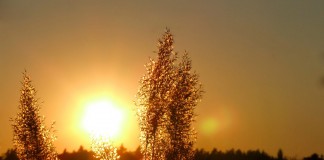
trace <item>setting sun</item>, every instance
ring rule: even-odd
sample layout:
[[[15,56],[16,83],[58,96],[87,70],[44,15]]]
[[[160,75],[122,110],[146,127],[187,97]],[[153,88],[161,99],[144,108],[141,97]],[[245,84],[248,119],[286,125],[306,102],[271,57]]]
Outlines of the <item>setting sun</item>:
[[[95,136],[103,136],[116,137],[119,133],[121,130],[122,125],[123,115],[122,111],[111,102],[107,100],[97,100],[99,101],[94,101],[87,104],[86,107],[85,113],[82,124],[84,129],[91,134]]]

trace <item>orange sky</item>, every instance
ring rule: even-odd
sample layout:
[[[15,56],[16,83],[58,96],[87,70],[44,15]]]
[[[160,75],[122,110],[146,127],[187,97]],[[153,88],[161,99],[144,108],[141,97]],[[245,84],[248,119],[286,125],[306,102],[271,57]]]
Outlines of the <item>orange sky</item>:
[[[41,113],[46,116],[46,122],[56,121],[58,139],[56,145],[59,153],[65,148],[71,151],[82,145],[89,149],[86,133],[78,128],[84,106],[84,100],[102,96],[111,99],[127,113],[127,126],[123,127],[124,136],[119,139],[128,149],[135,149],[138,145],[138,131],[136,119],[132,111],[135,107],[132,102],[138,86],[138,81],[145,71],[144,64],[148,61],[148,57],[155,57],[157,40],[162,34],[166,26],[175,34],[175,50],[181,53],[186,49],[193,61],[193,67],[198,73],[206,91],[197,109],[198,116],[196,126],[199,134],[196,147],[210,149],[214,147],[224,150],[235,148],[244,150],[253,149],[260,149],[274,155],[280,147],[288,155],[305,156],[315,152],[324,154],[324,126],[320,124],[324,121],[324,87],[321,83],[324,75],[324,31],[324,18],[323,1],[248,1],[241,2],[225,1],[199,1],[188,0],[152,2],[147,0],[138,2],[84,1],[61,0],[49,1],[1,0],[0,5],[0,123],[0,153],[4,152],[7,148],[12,147],[12,132],[8,117],[13,117],[18,110],[19,90],[23,70],[27,69],[38,92],[38,97],[43,101]]]

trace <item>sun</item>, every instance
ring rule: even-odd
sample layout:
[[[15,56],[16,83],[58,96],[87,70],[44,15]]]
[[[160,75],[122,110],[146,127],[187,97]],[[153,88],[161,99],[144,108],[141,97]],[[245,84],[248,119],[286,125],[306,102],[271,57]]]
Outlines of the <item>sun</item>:
[[[97,100],[86,104],[86,108],[85,113],[82,124],[84,129],[89,133],[94,136],[106,136],[114,138],[120,134],[122,126],[123,114],[121,109],[114,105],[111,101],[107,100]]]

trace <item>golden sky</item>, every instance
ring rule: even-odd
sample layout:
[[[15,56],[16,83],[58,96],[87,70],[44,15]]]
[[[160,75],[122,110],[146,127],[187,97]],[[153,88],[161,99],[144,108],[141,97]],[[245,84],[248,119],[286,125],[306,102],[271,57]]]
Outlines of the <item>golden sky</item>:
[[[193,69],[197,71],[206,92],[201,103],[197,107],[198,116],[196,124],[198,135],[196,147],[210,149],[214,147],[223,150],[234,148],[245,150],[252,149],[260,149],[275,155],[280,147],[288,155],[304,156],[315,152],[324,154],[324,115],[324,88],[323,84],[324,70],[324,9],[324,1],[303,1],[299,0],[275,1],[200,1],[188,0],[152,2],[148,0],[115,2],[101,0],[89,1],[56,0],[52,1],[0,0],[0,127],[0,153],[4,152],[7,148],[12,147],[12,130],[8,119],[18,113],[19,90],[23,70],[27,69],[38,92],[38,96],[42,102],[41,114],[45,116],[48,123],[55,121],[58,139],[56,145],[59,153],[66,147],[70,152],[82,145],[89,149],[89,141],[87,135],[80,127],[86,102],[102,97],[109,99],[127,114],[121,135],[117,141],[134,150],[139,144],[137,122],[133,112],[134,106],[133,102],[138,86],[138,81],[145,72],[144,64],[148,62],[148,57],[155,57],[157,41],[167,26],[175,36],[175,50],[181,53],[187,50],[193,62]]]

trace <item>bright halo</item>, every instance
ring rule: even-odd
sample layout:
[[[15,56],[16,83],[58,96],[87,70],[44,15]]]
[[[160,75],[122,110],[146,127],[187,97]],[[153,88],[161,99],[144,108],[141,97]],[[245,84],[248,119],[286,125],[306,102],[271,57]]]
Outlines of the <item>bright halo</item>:
[[[83,121],[83,127],[86,131],[95,136],[103,136],[116,137],[120,132],[123,118],[122,111],[115,106],[109,101],[105,100],[101,100],[99,101],[95,101],[90,103],[86,105],[85,115]]]

